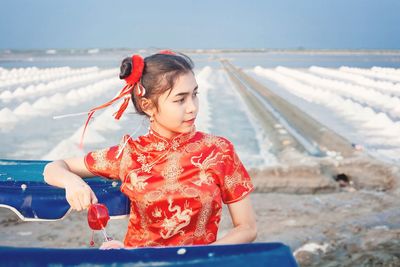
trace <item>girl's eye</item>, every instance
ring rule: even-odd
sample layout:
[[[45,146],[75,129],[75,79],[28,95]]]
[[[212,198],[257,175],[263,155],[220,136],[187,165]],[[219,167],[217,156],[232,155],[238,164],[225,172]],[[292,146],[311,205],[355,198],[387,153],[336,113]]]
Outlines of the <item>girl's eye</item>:
[[[173,102],[179,103],[183,103],[185,100],[185,98],[181,98],[181,99],[176,100]],[[199,94],[198,93],[197,91],[193,93],[193,97],[195,97]]]
[[[173,102],[182,103],[184,102],[184,98],[180,99]]]

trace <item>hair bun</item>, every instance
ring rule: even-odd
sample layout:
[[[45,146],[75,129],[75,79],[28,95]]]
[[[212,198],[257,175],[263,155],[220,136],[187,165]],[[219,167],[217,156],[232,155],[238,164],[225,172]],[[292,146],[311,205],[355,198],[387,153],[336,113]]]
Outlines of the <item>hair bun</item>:
[[[119,77],[120,79],[124,79],[130,75],[132,71],[132,58],[130,57],[128,57],[124,59],[123,60],[120,67],[120,72]]]

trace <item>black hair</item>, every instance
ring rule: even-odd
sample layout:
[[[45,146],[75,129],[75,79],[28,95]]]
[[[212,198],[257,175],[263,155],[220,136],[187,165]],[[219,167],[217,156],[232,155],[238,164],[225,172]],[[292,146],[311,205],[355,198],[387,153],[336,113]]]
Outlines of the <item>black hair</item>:
[[[145,58],[144,61],[144,67],[141,79],[140,81],[146,91],[144,96],[152,101],[154,105],[158,108],[158,99],[160,95],[169,90],[172,89],[178,77],[189,72],[193,73],[194,63],[189,57],[182,53],[177,53],[173,54],[154,54]],[[119,78],[123,79],[129,76],[134,68],[131,57],[127,57],[121,62]],[[136,90],[132,90],[131,98],[137,112],[142,115],[146,115],[143,110],[138,101],[140,97],[132,93]]]

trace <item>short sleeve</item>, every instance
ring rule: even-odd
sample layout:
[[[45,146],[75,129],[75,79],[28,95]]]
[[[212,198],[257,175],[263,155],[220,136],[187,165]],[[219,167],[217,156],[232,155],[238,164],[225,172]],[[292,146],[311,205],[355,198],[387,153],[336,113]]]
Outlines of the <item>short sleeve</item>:
[[[95,151],[90,152],[84,157],[84,161],[87,168],[90,172],[96,175],[111,179],[120,179],[119,175],[120,171],[121,156],[119,152],[120,145],[116,145],[111,147]]]
[[[221,176],[220,184],[222,199],[225,204],[230,204],[245,198],[248,194],[254,190],[254,187],[250,177],[242,162],[240,160],[236,152],[232,143],[228,141],[228,149],[224,153],[224,161],[223,172]]]

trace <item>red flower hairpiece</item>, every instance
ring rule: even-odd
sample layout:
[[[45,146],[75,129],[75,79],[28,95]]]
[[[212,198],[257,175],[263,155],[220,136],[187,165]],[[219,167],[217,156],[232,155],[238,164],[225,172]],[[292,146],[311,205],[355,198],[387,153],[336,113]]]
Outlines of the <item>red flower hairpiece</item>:
[[[130,75],[124,79],[126,81],[126,85],[122,89],[118,95],[114,98],[106,103],[94,108],[89,111],[88,116],[83,131],[80,142],[80,148],[83,149],[83,139],[89,122],[93,115],[96,111],[104,108],[109,106],[118,100],[124,97],[124,100],[117,112],[116,111],[113,115],[118,121],[126,109],[129,103],[130,95],[135,87],[137,88],[134,93],[138,96],[144,96],[145,92],[145,88],[140,85],[140,79],[142,75],[144,67],[144,62],[143,58],[139,55],[132,55],[132,70]]]
[[[144,61],[142,57],[138,55],[133,55],[132,58],[132,68],[133,68],[130,75],[124,79],[126,81],[127,85],[131,85],[134,86],[140,79],[141,78],[144,67]]]

